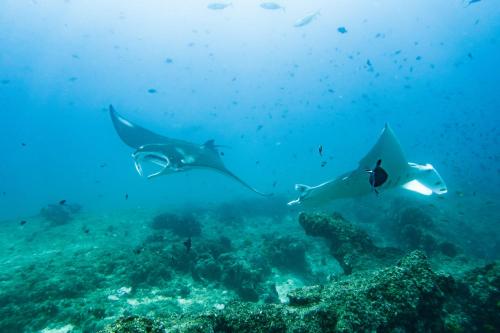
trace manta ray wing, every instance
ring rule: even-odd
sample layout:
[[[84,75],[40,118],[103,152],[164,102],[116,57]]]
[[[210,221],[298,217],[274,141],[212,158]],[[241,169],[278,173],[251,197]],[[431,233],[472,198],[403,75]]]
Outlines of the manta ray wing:
[[[136,160],[136,169],[140,175],[144,175],[140,162],[145,159],[164,168],[148,176],[148,178],[184,171],[194,168],[205,168],[217,171],[235,180],[247,188],[258,194],[265,196],[270,196],[273,194],[266,194],[259,191],[245,182],[226,168],[217,149],[218,145],[215,145],[214,140],[209,140],[200,146],[193,143],[181,140],[169,138],[155,133],[131,122],[119,115],[110,104],[110,115],[116,131],[124,143],[137,150],[133,155]]]
[[[172,139],[155,133],[131,122],[119,115],[111,104],[109,108],[111,118],[116,131],[123,142],[129,146],[133,148],[137,149],[142,146],[149,144],[166,144],[179,142],[180,140]]]
[[[379,138],[375,144],[365,156],[360,160],[358,169],[363,170],[371,170],[376,164],[378,160],[381,160],[382,167],[391,175],[395,175],[400,173],[408,168],[408,163],[399,142],[394,133],[388,124],[386,124]]]
[[[423,166],[413,163],[408,162],[400,145],[391,128],[386,124],[379,138],[375,144],[370,150],[360,161],[357,169],[342,175],[334,179],[316,186],[310,186],[299,184],[295,187],[299,194],[299,198],[288,203],[290,205],[306,203],[314,205],[320,205],[336,199],[343,198],[355,197],[371,193],[373,189],[369,181],[367,170],[372,170],[379,160],[381,160],[381,166],[388,175],[387,181],[380,188],[390,188],[401,186],[407,189],[421,194],[428,195],[434,193],[439,194],[443,194],[447,191],[446,186],[437,171],[429,164]]]

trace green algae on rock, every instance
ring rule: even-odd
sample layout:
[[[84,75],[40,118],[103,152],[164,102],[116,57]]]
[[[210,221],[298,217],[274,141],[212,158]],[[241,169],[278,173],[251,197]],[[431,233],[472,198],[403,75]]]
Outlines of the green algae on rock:
[[[327,285],[303,288],[290,292],[290,304],[274,304],[260,305],[253,303],[234,302],[227,305],[224,310],[212,311],[199,315],[179,315],[168,318],[159,318],[168,332],[348,332],[371,331],[435,331],[443,328],[442,312],[445,296],[440,284],[446,279],[432,271],[424,254],[418,250],[404,257],[394,266],[373,272],[366,272],[352,275],[343,280],[332,282]],[[123,325],[120,320],[101,331],[105,333],[120,332],[118,325]]]
[[[402,251],[394,248],[382,248],[375,245],[366,233],[343,218],[340,214],[336,213],[329,215],[321,213],[300,213],[299,218],[299,223],[304,229],[307,235],[326,238],[332,254],[344,270],[345,274],[350,274],[355,271],[372,269],[385,266],[392,264],[402,255]]]

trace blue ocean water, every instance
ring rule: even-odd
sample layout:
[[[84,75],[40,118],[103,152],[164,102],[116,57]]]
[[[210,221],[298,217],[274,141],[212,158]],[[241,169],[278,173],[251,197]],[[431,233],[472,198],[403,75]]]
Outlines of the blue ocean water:
[[[10,225],[35,218],[43,207],[64,200],[81,205],[84,212],[98,217],[122,211],[146,210],[161,211],[170,207],[215,205],[238,200],[253,200],[257,195],[224,175],[208,170],[193,170],[150,179],[138,176],[131,155],[134,150],[120,141],[109,116],[109,105],[132,122],[165,136],[201,144],[213,138],[220,148],[225,166],[246,182],[287,202],[296,198],[295,183],[318,185],[354,168],[378,138],[385,124],[390,123],[410,162],[433,164],[449,188],[443,200],[431,199],[433,207],[461,213],[446,223],[463,223],[475,235],[486,235],[489,252],[481,255],[498,260],[500,176],[499,126],[500,122],[500,7],[498,1],[487,0],[471,3],[460,0],[430,1],[353,1],[341,0],[281,1],[279,10],[262,8],[260,2],[237,0],[223,8],[209,8],[210,2],[157,0],[144,1],[6,0],[0,1],[0,221]],[[375,203],[375,208],[356,208],[356,199],[349,203],[347,215],[363,214],[380,218],[379,204],[384,204],[384,197],[375,195],[361,200]],[[423,199],[414,194],[415,202]]]
[[[294,182],[319,183],[353,167],[370,146],[386,122],[393,126],[410,160],[433,163],[449,184],[450,189],[499,196],[498,137],[499,76],[498,59],[499,8],[493,0],[467,5],[460,1],[422,2],[371,1],[358,3],[319,1],[283,4],[287,11],[266,11],[253,2],[241,2],[217,12],[198,2],[153,1],[145,3],[58,1],[3,1],[0,12],[0,69],[2,110],[1,217],[12,217],[37,212],[46,202],[67,198],[84,203],[88,209],[105,210],[131,205],[160,205],[167,202],[222,199],[250,194],[224,177],[207,172],[181,174],[149,182],[138,177],[129,158],[130,150],[120,142],[111,125],[107,111],[109,103],[132,120],[165,135],[201,143],[211,138],[228,147],[224,157],[228,167],[257,187],[294,197]],[[319,9],[321,14],[305,27],[293,27],[295,20]],[[316,149],[321,144],[331,159],[322,169]],[[131,202],[123,202],[124,193],[129,193]],[[347,33],[338,33],[338,27],[346,27]]]

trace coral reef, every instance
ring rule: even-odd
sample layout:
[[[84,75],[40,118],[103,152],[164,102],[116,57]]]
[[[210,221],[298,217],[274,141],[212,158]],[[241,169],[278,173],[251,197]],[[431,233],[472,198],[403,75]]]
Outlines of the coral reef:
[[[323,286],[313,286],[295,290],[289,294],[290,304],[264,305],[236,302],[230,304],[222,310],[211,311],[198,315],[173,315],[163,318],[151,319],[136,317],[123,318],[105,328],[101,333],[142,332],[161,332],[162,328],[170,332],[355,332],[378,331],[419,332],[437,331],[442,332],[493,331],[499,328],[497,319],[498,305],[489,301],[498,301],[498,288],[499,274],[497,265],[488,266],[480,270],[470,272],[464,279],[478,285],[465,301],[484,309],[483,313],[471,311],[469,321],[451,322],[450,318],[461,318],[462,310],[461,303],[455,303],[454,313],[450,313],[446,303],[453,303],[459,295],[458,283],[449,275],[440,275],[433,272],[424,253],[420,251],[414,251],[403,258],[394,266],[375,271],[358,273]],[[130,326],[135,330],[127,330]]]
[[[305,274],[309,272],[309,268],[306,259],[306,248],[303,240],[292,236],[277,236],[273,234],[264,235],[264,250],[263,250],[271,265],[278,268],[299,274]]]
[[[299,218],[299,222],[305,231],[307,235],[325,238],[330,248],[332,255],[336,258],[346,274],[350,274],[355,271],[373,269],[382,266],[386,266],[395,262],[397,258],[401,256],[402,252],[394,248],[382,248],[375,245],[365,232],[343,218],[340,214],[336,213],[329,215],[318,213],[300,213]]]
[[[436,253],[440,253],[450,257],[455,257],[459,251],[458,247],[454,244],[444,239],[432,218],[423,209],[414,207],[404,207],[399,213],[390,228],[396,241],[400,247],[406,250],[412,250],[419,249],[425,251],[426,254],[431,255]]]
[[[171,213],[164,213],[156,216],[153,220],[151,224],[151,228],[157,230],[168,230],[178,236],[183,237],[192,237],[201,235],[201,223],[197,220],[193,214],[185,213],[180,215]]]

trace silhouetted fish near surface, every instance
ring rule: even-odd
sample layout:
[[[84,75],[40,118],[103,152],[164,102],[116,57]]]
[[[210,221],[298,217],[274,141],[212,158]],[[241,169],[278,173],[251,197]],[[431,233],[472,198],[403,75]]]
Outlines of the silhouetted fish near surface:
[[[60,205],[64,205],[66,202],[66,200],[64,199],[62,200],[60,200],[59,203]]]
[[[125,200],[128,200],[129,196],[127,192],[125,195]]]
[[[346,28],[342,26],[340,27],[338,27],[337,31],[342,34],[344,34],[348,32]]]
[[[478,3],[482,0],[468,0],[467,2],[466,0],[466,5],[465,7],[471,6],[469,5],[476,3]]]
[[[320,11],[319,10],[306,16],[298,20],[294,23],[294,27],[302,27],[309,24],[313,21],[320,15]]]
[[[280,9],[285,10],[285,8],[278,4],[273,2],[264,2],[260,4],[260,7],[264,9],[271,10],[275,10]]]
[[[20,225],[22,226],[26,224],[28,222],[26,220],[22,220],[21,222],[20,220]]]
[[[158,91],[157,90],[153,88],[149,88],[151,89],[148,89],[148,93],[153,94],[154,94]]]
[[[318,149],[319,153],[322,158],[323,155],[323,147],[321,144]]]
[[[191,248],[192,244],[191,238],[188,238],[187,240],[183,242],[184,245],[186,249],[186,252],[189,253]]]
[[[232,5],[232,3],[210,3],[207,7],[208,9],[215,10],[222,10]]]

